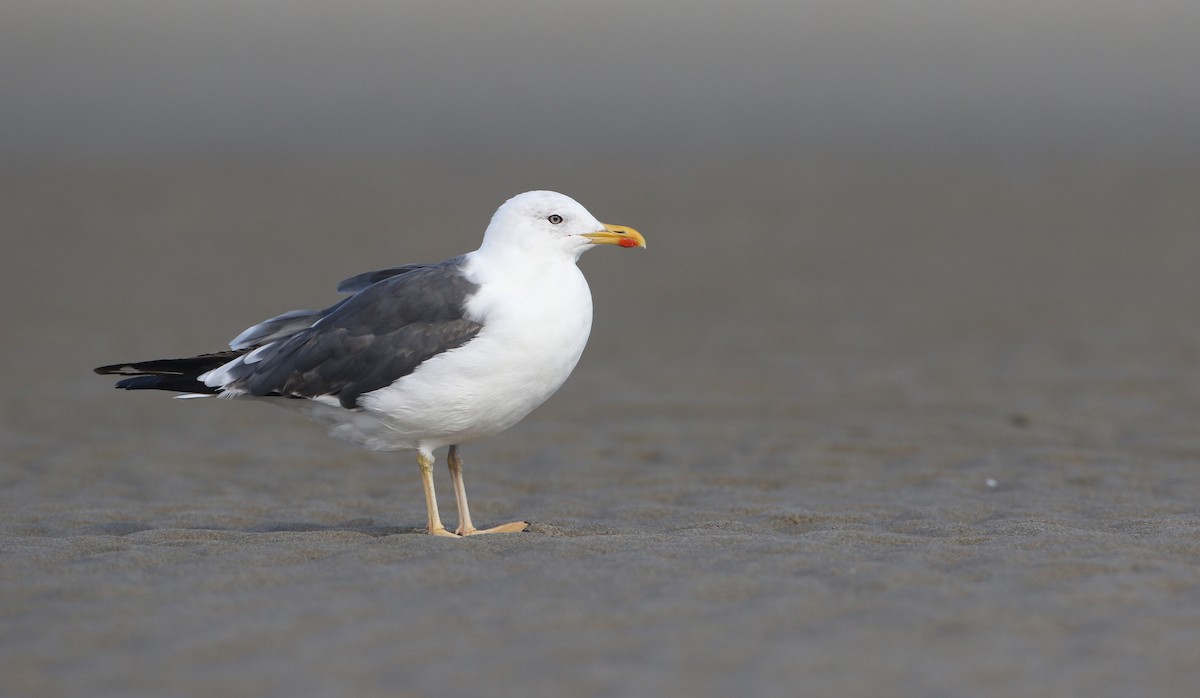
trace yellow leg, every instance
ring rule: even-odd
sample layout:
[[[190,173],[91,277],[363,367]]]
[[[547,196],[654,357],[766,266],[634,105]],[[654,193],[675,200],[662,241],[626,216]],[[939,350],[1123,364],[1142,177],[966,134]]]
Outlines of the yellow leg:
[[[447,461],[454,487],[459,517],[459,525],[455,532],[462,536],[491,533],[513,533],[527,530],[529,523],[522,521],[512,522],[484,530],[476,529],[471,521],[462,472],[462,461],[458,454],[458,445],[451,445],[447,455]]]
[[[450,445],[447,455],[447,462],[454,488],[458,513],[458,526],[455,532],[462,536],[476,530],[471,521],[462,473],[462,461],[458,454],[458,445]]]
[[[434,461],[432,454],[425,451],[418,451],[417,460],[421,471],[428,516],[427,527],[427,532],[432,535],[455,536],[455,534],[447,531],[441,522],[435,493],[432,472],[432,468]]]

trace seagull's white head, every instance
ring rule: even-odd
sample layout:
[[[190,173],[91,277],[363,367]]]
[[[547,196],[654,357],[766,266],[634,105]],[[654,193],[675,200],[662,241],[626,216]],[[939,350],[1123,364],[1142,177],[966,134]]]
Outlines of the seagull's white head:
[[[549,191],[531,191],[516,196],[506,202],[496,211],[485,233],[481,250],[496,249],[529,252],[535,254],[564,254],[576,259],[585,251],[595,245],[610,244],[625,247],[646,247],[645,238],[637,231],[628,227],[603,224],[576,201],[562,194]]]

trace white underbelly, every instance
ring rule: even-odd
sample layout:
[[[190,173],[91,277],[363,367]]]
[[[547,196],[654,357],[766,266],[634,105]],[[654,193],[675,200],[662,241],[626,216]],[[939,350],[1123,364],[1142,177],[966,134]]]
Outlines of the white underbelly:
[[[586,335],[577,344],[555,352],[534,352],[504,353],[505,360],[497,360],[491,343],[482,334],[466,346],[427,361],[412,374],[387,387],[362,396],[359,402],[364,411],[379,419],[388,432],[379,436],[396,444],[393,448],[432,448],[484,438],[510,428],[551,396],[566,380],[581,354]]]

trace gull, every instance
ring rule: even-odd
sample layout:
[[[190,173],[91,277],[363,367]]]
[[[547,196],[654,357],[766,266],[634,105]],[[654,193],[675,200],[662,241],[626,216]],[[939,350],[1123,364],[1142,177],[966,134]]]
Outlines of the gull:
[[[424,490],[428,534],[455,537],[524,531],[529,523],[520,520],[482,530],[472,525],[458,446],[508,430],[556,392],[576,366],[591,331],[592,299],[586,280],[576,264],[583,253],[601,244],[645,249],[645,237],[630,227],[602,224],[574,199],[554,191],[530,191],[511,198],[496,210],[477,250],[435,264],[412,264],[360,274],[339,283],[337,290],[350,296],[323,310],[294,310],[253,325],[231,341],[229,350],[183,358],[115,364],[96,368],[96,373],[124,375],[115,387],[131,390],[151,389],[181,392],[180,398],[224,398],[268,401],[300,412],[327,426],[331,435],[377,451],[415,450]],[[440,519],[433,478],[434,449],[449,447],[446,458],[456,498],[459,526],[451,533]]]

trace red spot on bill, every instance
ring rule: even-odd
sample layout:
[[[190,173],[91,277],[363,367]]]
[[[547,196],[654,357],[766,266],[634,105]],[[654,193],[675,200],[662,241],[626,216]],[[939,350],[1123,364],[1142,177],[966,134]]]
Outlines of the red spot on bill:
[[[619,246],[626,248],[634,247],[638,246],[638,242],[631,238],[623,238],[618,242]]]

